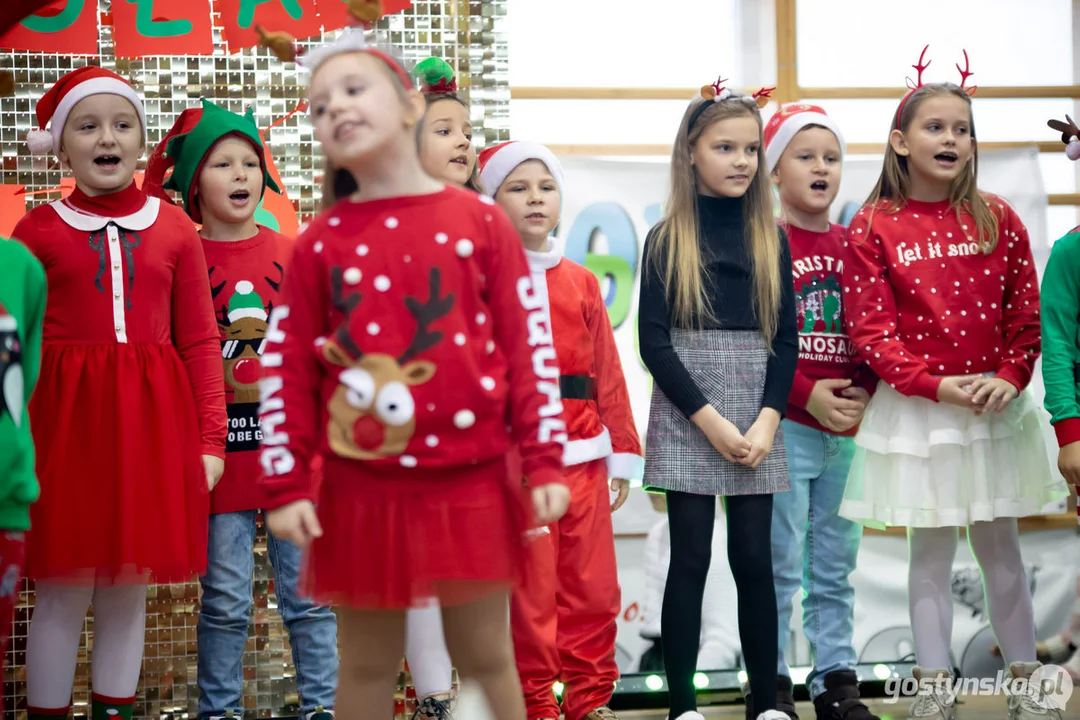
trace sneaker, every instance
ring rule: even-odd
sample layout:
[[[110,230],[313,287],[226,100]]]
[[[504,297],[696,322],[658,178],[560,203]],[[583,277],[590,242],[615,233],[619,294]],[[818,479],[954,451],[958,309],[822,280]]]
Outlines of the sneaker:
[[[914,667],[913,674],[919,687],[918,694],[909,711],[909,718],[923,720],[956,720],[955,705],[955,698],[950,692],[947,681],[951,678],[951,672],[947,670],[937,670]]]
[[[609,707],[603,706],[593,710],[584,717],[584,720],[618,720],[618,717]]]
[[[837,670],[824,675],[825,691],[814,700],[817,720],[879,720],[860,699],[856,672],[850,670]]]
[[[799,720],[793,693],[793,684],[789,676],[778,675],[776,709],[784,714],[785,719]],[[749,690],[749,683],[742,683],[745,705],[745,720],[755,720],[756,716],[753,705],[752,695]]]
[[[453,711],[453,704],[451,695],[447,693],[433,695],[418,699],[415,712],[412,716],[412,720],[453,720],[452,709]]]
[[[768,710],[757,716],[757,720],[789,720],[789,715],[786,713],[779,710]]]
[[[1039,682],[1031,683],[1024,683],[1024,691],[1017,694],[1007,693],[1008,720],[1062,720],[1062,712],[1053,699],[1047,698]],[[1043,666],[1036,661],[1026,663],[1012,663],[1009,667],[1011,678],[1029,680],[1034,672]]]
[[[332,710],[325,710],[322,706],[318,706],[315,710],[309,713],[305,716],[305,720],[335,720],[335,712]]]
[[[695,711],[689,711],[684,713],[679,716],[674,720],[705,720],[704,716],[699,713]],[[666,720],[670,720],[670,716],[667,717]]]

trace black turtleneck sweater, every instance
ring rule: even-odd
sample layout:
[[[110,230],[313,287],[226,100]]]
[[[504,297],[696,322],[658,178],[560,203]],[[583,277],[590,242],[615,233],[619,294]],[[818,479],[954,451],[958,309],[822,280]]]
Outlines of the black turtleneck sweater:
[[[698,195],[700,239],[705,267],[704,290],[708,293],[715,318],[703,325],[703,329],[746,330],[761,330],[755,311],[752,267],[742,215],[743,198],[718,198]],[[672,314],[670,302],[664,291],[662,270],[649,261],[650,247],[658,230],[659,225],[651,230],[645,242],[638,313],[640,354],[654,381],[673,404],[689,418],[709,402],[677,355],[671,343]],[[791,256],[786,236],[781,229],[781,293],[780,320],[772,346],[773,353],[768,361],[762,405],[784,414],[798,361],[798,337]]]

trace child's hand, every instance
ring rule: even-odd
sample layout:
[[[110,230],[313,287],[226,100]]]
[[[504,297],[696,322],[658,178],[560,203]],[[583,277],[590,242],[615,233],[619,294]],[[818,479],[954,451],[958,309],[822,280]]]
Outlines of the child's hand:
[[[206,454],[202,455],[208,490],[213,491],[223,475],[224,467],[224,459],[215,456]]]
[[[998,378],[988,378],[982,377],[972,383],[968,390],[973,394],[972,401],[976,407],[975,414],[981,414],[993,412],[998,413],[1002,412],[1010,401],[1016,398],[1019,393],[1018,389],[1011,383],[1006,380]]]
[[[860,421],[866,403],[869,399],[869,394],[861,388],[851,388],[851,379],[823,379],[815,383],[808,401],[806,410],[824,427],[834,432],[845,432]],[[859,391],[865,398],[864,402],[848,394],[853,391]],[[842,389],[845,397],[838,397],[834,391]]]
[[[629,480],[620,478],[612,478],[610,482],[610,490],[618,493],[611,507],[611,512],[614,513],[624,504],[628,497],[630,489],[630,484]]]
[[[750,453],[751,447],[750,443],[739,431],[737,427],[718,413],[711,405],[707,405],[692,416],[691,420],[701,429],[715,449],[726,459],[731,462],[743,462]]]
[[[1058,456],[1058,467],[1060,472],[1069,483],[1076,486],[1080,489],[1080,441],[1076,441],[1065,445],[1060,448]]]
[[[536,521],[538,525],[547,525],[557,521],[564,515],[568,507],[570,499],[570,489],[562,483],[553,483],[532,489],[532,497]]]
[[[949,376],[941,378],[937,393],[937,398],[939,402],[950,404],[974,411],[974,406],[971,385],[977,381],[984,379],[982,375],[970,375],[968,376]]]
[[[763,410],[759,417],[748,430],[744,438],[751,443],[751,449],[749,455],[740,462],[752,468],[757,468],[770,452],[775,438],[775,434],[779,424],[779,414],[774,411]]]
[[[313,503],[308,500],[299,500],[269,512],[266,516],[266,523],[270,532],[277,538],[289,541],[301,548],[307,547],[313,539],[321,537],[323,533]]]

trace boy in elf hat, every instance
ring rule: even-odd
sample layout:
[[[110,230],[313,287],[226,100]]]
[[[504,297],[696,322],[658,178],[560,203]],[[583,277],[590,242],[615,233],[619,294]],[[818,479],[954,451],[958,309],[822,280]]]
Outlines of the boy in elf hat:
[[[792,598],[803,588],[803,624],[816,664],[807,681],[819,720],[869,720],[874,717],[860,700],[854,667],[856,657],[852,642],[854,592],[848,578],[855,567],[862,527],[838,515],[854,450],[853,438],[877,379],[856,357],[847,338],[842,305],[844,228],[829,221],[830,207],[839,189],[844,143],[839,129],[820,107],[793,103],[776,112],[764,129],[766,167],[779,191],[783,225],[791,248],[800,335],[800,355],[783,427],[792,488],[774,496],[772,528],[773,566],[779,616],[778,709],[796,719],[790,672],[783,657],[790,637]]]
[[[630,479],[641,477],[644,461],[613,332],[596,277],[584,267],[564,258],[549,238],[559,221],[563,180],[561,164],[546,146],[521,141],[499,144],[480,153],[481,182],[514,223],[526,249],[536,293],[544,299],[548,332],[552,335],[559,366],[564,418],[569,436],[564,455],[564,480],[571,490],[571,504],[565,516],[555,524],[530,533],[529,558],[524,585],[512,595],[512,627],[516,657],[530,720],[558,718],[561,712],[552,688],[558,680],[565,684],[562,710],[568,720],[609,720],[616,717],[607,706],[619,675],[615,659],[616,619],[621,607],[611,515],[627,498]],[[618,499],[609,505],[608,480]]]
[[[148,191],[161,187],[163,174],[170,165],[173,171],[162,187],[179,192],[187,214],[201,226],[200,233],[209,271],[209,288],[214,300],[214,317],[219,330],[229,424],[226,471],[212,493],[207,572],[200,579],[203,591],[198,629],[198,679],[202,719],[243,715],[242,658],[251,618],[256,518],[265,501],[258,480],[261,473],[258,452],[261,436],[258,423],[260,362],[271,308],[278,303],[278,294],[292,249],[292,240],[256,223],[254,216],[266,189],[280,192],[269,172],[264,146],[251,109],[242,117],[204,99],[201,109],[185,110],[149,160],[147,172]],[[336,618],[328,607],[317,606],[296,592],[302,554],[297,546],[268,534],[267,542],[281,614],[290,637],[303,716],[309,720],[327,720],[332,717],[338,670]]]

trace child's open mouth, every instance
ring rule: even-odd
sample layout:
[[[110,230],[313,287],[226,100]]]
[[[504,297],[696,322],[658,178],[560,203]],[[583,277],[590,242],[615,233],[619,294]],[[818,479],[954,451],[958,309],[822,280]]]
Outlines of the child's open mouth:
[[[233,204],[244,206],[250,198],[250,194],[247,190],[242,190],[231,193],[229,197]]]
[[[94,163],[100,168],[106,170],[114,170],[120,166],[121,160],[118,156],[110,155],[105,155],[95,158]]]
[[[455,163],[467,167],[468,161],[466,156],[463,155],[453,158],[450,163]]]
[[[955,165],[958,160],[957,154],[952,152],[942,152],[944,153],[939,153],[934,156],[936,161],[943,164],[951,167],[951,166]]]
[[[828,189],[828,183],[823,180],[818,180],[811,184],[811,189],[814,191],[823,192]]]

